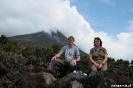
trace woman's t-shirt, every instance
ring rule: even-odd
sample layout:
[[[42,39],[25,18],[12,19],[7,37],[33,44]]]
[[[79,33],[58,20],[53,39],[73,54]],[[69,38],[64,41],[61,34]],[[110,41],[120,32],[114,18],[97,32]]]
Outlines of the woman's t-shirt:
[[[91,49],[90,50],[90,54],[92,55],[92,59],[99,64],[101,64],[104,59],[104,55],[107,54],[106,48],[103,47],[102,46],[98,52],[95,48],[95,47]]]

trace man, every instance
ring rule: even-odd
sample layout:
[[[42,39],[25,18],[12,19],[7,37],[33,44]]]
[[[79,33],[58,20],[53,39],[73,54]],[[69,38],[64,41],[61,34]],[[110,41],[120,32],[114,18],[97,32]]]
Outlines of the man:
[[[55,70],[54,67],[58,66],[58,67],[62,66],[69,65],[70,69],[69,67],[69,72],[72,72],[74,69],[78,61],[80,61],[80,54],[79,50],[74,44],[75,39],[73,38],[75,37],[71,36],[69,37],[68,38],[68,45],[64,46],[59,53],[52,57],[51,60],[51,61],[48,67],[48,70]],[[56,58],[59,58],[63,53],[65,55],[65,59],[64,60],[58,59]]]

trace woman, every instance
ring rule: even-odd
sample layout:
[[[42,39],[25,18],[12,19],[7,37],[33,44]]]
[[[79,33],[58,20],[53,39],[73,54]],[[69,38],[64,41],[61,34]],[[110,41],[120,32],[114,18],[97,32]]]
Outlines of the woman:
[[[107,69],[107,53],[106,48],[102,47],[102,42],[100,38],[99,37],[95,37],[97,38],[94,38],[94,47],[90,49],[89,60],[90,58],[91,64],[91,68],[92,70],[89,76],[93,75],[97,70],[106,71]]]

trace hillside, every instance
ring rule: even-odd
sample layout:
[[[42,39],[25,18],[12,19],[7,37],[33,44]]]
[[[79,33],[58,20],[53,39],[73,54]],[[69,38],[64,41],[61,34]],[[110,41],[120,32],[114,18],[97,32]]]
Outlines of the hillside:
[[[61,32],[57,31],[57,33],[56,33],[52,31],[51,34],[47,33],[43,31],[41,32],[33,33],[31,34],[19,35],[11,37],[9,37],[9,39],[14,40],[18,42],[24,46],[29,47],[47,47],[52,48],[50,47],[54,44],[59,44],[60,46],[61,47],[62,47],[67,44],[67,37],[62,34]],[[80,49],[81,56],[87,55],[88,54],[84,52]]]

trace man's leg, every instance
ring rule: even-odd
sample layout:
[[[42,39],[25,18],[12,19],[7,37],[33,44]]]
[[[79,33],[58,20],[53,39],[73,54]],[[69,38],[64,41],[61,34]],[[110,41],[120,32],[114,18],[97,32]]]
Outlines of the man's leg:
[[[94,75],[97,70],[96,66],[93,64],[91,66],[91,70],[92,70],[90,74],[89,73],[89,77],[93,75]]]
[[[74,71],[75,70],[75,66],[76,66],[74,63],[70,62],[71,63],[66,63],[67,66],[68,64],[67,69],[68,69],[66,74],[68,74]]]
[[[58,67],[59,69],[59,66],[63,66],[65,64],[64,60],[56,59],[55,61],[51,62],[50,63],[48,67],[48,70],[56,70],[53,68],[57,67],[56,68]]]
[[[66,63],[64,63],[64,60],[57,59],[54,61],[49,63],[49,65],[47,69],[47,72],[51,73],[53,76],[57,77],[58,73],[57,75],[57,71],[59,70],[60,66],[62,66]]]

